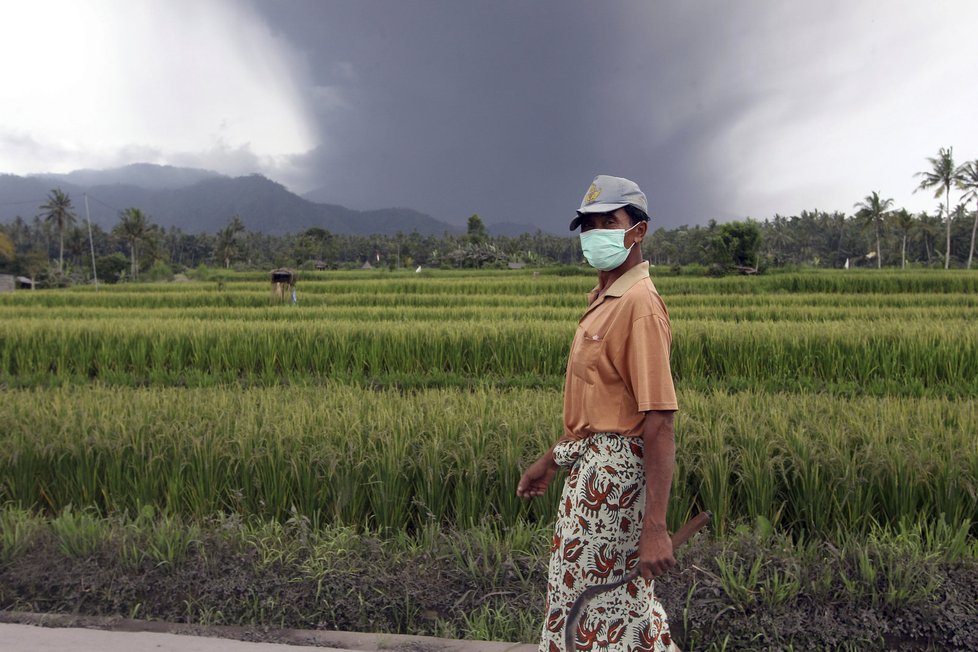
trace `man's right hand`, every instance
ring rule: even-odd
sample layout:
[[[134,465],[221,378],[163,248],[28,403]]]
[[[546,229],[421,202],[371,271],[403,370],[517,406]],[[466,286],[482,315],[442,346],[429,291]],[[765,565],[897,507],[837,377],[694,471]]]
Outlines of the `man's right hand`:
[[[556,474],[557,466],[551,449],[537,460],[528,468],[519,481],[516,492],[517,496],[526,499],[543,495]]]

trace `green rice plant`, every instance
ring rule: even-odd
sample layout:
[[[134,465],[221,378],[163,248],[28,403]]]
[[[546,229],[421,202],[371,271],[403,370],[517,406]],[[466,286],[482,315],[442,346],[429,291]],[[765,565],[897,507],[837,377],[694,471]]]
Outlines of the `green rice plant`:
[[[736,453],[734,457],[734,471],[733,502],[741,507],[748,518],[762,517],[776,525],[780,520],[784,507],[784,502],[779,500],[777,474],[780,463],[780,454],[775,447],[775,441],[765,434],[757,430],[753,413],[744,413],[732,416],[740,422],[735,427],[740,436],[731,444]]]
[[[411,457],[416,462],[417,484],[414,508],[423,524],[448,513],[451,509],[454,485],[459,481],[460,470],[450,460],[445,452],[451,448],[452,440],[437,432],[426,432],[427,426],[419,424],[419,433],[424,438],[416,444]]]
[[[157,520],[148,531],[145,541],[145,556],[158,567],[163,567],[171,569],[185,559],[192,545],[199,538],[199,532],[197,526],[185,523],[179,518],[171,516],[163,516]]]
[[[466,425],[466,437],[456,442],[447,453],[455,466],[466,476],[466,482],[456,482],[452,504],[454,512],[458,515],[459,523],[464,527],[474,527],[480,524],[482,515],[486,513],[487,499],[492,490],[490,477],[487,471],[494,467],[492,455],[492,436],[490,429],[479,423],[473,423],[471,427]]]
[[[210,607],[203,604],[198,599],[191,597],[183,601],[185,622],[189,624],[195,624],[207,627],[228,624],[223,611],[214,607]]]
[[[558,286],[558,294],[519,295],[522,303],[514,305],[516,284],[503,278],[501,285],[444,282],[430,286],[406,279],[402,294],[373,283],[354,288],[328,287],[326,296],[361,297],[383,287],[385,294],[369,311],[355,306],[312,306],[290,311],[236,307],[208,308],[202,313],[163,305],[144,308],[89,308],[78,313],[70,303],[89,294],[64,293],[65,310],[51,314],[32,304],[0,305],[0,320],[7,336],[0,343],[0,376],[16,384],[44,378],[58,382],[88,382],[91,378],[128,384],[244,381],[263,384],[330,378],[369,378],[393,374],[451,375],[461,379],[534,375],[560,379],[565,367],[567,349],[581,305],[577,299],[563,307],[550,306],[555,297],[570,297],[571,286]],[[743,301],[762,302],[776,298],[757,293],[735,298],[715,294],[721,286],[700,285],[711,294],[675,295],[674,343],[673,368],[680,383],[801,389],[819,386],[866,393],[973,393],[977,384],[971,371],[978,363],[973,296],[961,293],[947,295],[944,304],[934,304],[928,295],[914,295],[913,303],[900,303],[883,315],[875,295],[844,295],[830,299],[851,302],[854,296],[865,303],[848,308],[793,302],[786,308],[778,303],[756,306]],[[383,304],[391,298],[414,295],[446,301],[440,308],[420,306],[414,313],[391,310]],[[877,316],[873,328],[865,328],[869,314]],[[689,303],[689,297],[708,299],[700,305]],[[468,308],[456,309],[458,301],[467,302]],[[194,295],[182,290],[173,297]],[[683,316],[684,307],[696,311]]]
[[[171,570],[185,558],[191,546],[199,535],[198,525],[184,522],[181,518],[168,515],[156,515],[155,509],[150,505],[145,505],[138,512],[137,517],[130,519],[104,519],[105,523],[115,531],[118,542],[118,553],[124,566],[134,571],[141,569],[147,562],[157,567]]]
[[[60,550],[65,556],[81,559],[92,557],[96,552],[103,541],[108,538],[108,524],[100,519],[88,510],[76,511],[69,504],[54,518],[50,522],[51,529],[56,538]]]
[[[875,538],[883,538],[888,535],[901,542],[912,542],[915,548],[919,548],[921,554],[927,558],[938,558],[953,562],[974,558],[974,550],[975,540],[969,536],[972,526],[971,520],[964,520],[956,524],[952,521],[945,520],[944,515],[934,520],[913,519],[908,515],[903,515],[894,527],[886,528],[878,528],[872,533]]]
[[[496,525],[488,523],[482,525],[466,528],[450,535],[448,545],[456,566],[465,571],[476,586],[497,586],[506,575],[519,569],[515,562],[510,538]]]
[[[312,530],[309,534],[307,556],[300,560],[299,566],[306,578],[321,579],[330,570],[354,572],[358,570],[357,563],[363,551],[365,537],[357,532],[355,528],[346,526],[328,526]]]
[[[294,530],[279,522],[280,521],[258,521],[248,524],[242,532],[244,543],[254,549],[257,553],[257,558],[259,566],[283,565],[297,563],[301,556],[302,540],[295,536]]]
[[[778,609],[788,604],[795,599],[801,590],[801,572],[797,564],[792,561],[779,567],[767,568],[758,588],[758,594],[760,603],[769,609]]]
[[[718,411],[709,411],[683,420],[683,428],[690,432],[690,454],[694,461],[692,473],[698,481],[695,490],[701,511],[711,511],[713,515],[712,527],[719,532],[725,531],[733,515],[732,457],[732,452],[727,440],[729,427],[726,414]]]
[[[807,531],[822,532],[830,531],[834,516],[835,501],[833,497],[838,489],[839,479],[832,476],[830,462],[826,459],[825,448],[797,433],[790,433],[784,443],[785,455],[780,466],[780,474],[784,489],[791,528],[802,527]]]
[[[918,540],[901,536],[882,535],[878,532],[871,532],[867,544],[868,553],[860,553],[860,559],[863,555],[875,557],[880,580],[873,598],[875,603],[881,603],[896,609],[926,599],[940,586],[939,574],[935,572],[935,556],[924,553]]]
[[[462,624],[458,627],[464,639],[490,641],[520,641],[528,643],[538,640],[540,633],[540,619],[539,614],[516,609],[503,603],[498,606],[484,604],[470,614],[461,613]]]
[[[137,513],[143,505],[158,505],[164,514],[194,522],[225,511],[277,521],[305,518],[316,528],[332,524],[412,532],[431,522],[465,527],[491,521],[508,527],[520,522],[550,527],[564,476],[558,476],[545,497],[527,501],[515,500],[515,482],[527,465],[560,436],[561,394],[555,390],[438,389],[403,393],[391,390],[365,391],[353,385],[291,387],[285,394],[278,388],[135,389],[75,386],[50,389],[7,390],[0,414],[7,427],[0,435],[0,499],[26,509],[36,505],[57,514],[69,504],[95,509],[101,514]],[[810,395],[680,391],[681,412],[676,422],[677,460],[669,518],[673,529],[692,512],[708,508],[718,516],[718,533],[761,516],[800,537],[831,537],[840,530],[867,534],[874,523],[893,528],[904,517],[923,522],[976,523],[972,469],[978,468],[978,455],[973,442],[978,416],[971,401],[839,397]]]
[[[381,431],[369,440],[367,454],[369,462],[366,462],[368,481],[362,489],[367,493],[373,526],[382,529],[395,529],[403,527],[410,508],[415,484],[413,462],[410,456],[412,443],[406,433],[388,433]]]
[[[745,560],[735,552],[728,551],[716,558],[717,566],[721,588],[735,608],[745,611],[750,608],[757,602],[760,589],[764,558],[759,552],[753,560]]]
[[[7,563],[19,557],[30,549],[41,530],[43,522],[30,511],[7,504],[0,506],[0,563]]]

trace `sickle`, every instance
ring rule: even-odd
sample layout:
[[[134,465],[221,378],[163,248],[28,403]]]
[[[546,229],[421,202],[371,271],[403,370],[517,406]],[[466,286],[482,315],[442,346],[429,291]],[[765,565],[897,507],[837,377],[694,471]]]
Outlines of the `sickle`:
[[[574,642],[575,632],[584,608],[591,599],[602,593],[614,590],[640,577],[638,567],[622,579],[611,583],[592,586],[584,590],[575,601],[568,612],[565,628],[565,651],[571,652]],[[697,532],[710,523],[712,516],[712,512],[706,511],[698,514],[685,523],[678,531],[671,536],[672,545],[674,549],[682,545]]]

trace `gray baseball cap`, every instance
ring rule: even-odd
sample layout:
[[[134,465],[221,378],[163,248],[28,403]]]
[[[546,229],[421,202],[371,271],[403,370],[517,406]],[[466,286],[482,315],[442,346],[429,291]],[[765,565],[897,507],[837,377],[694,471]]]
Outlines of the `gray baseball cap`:
[[[607,213],[630,204],[639,209],[648,216],[647,198],[636,183],[628,179],[605,175],[599,175],[594,178],[577,211],[577,216],[570,222],[570,230],[575,230],[579,225],[584,215],[594,213]]]

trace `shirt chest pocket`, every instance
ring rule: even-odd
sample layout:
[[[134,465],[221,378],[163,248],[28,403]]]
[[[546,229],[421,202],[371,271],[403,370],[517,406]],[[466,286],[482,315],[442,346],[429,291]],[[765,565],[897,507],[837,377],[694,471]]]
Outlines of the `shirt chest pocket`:
[[[581,379],[590,384],[594,384],[597,379],[597,366],[604,352],[605,339],[601,336],[584,331],[572,361],[572,372]]]

